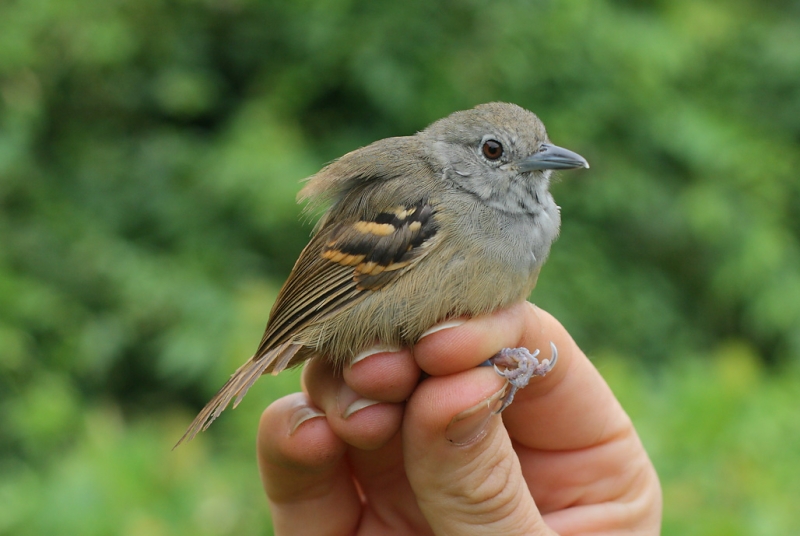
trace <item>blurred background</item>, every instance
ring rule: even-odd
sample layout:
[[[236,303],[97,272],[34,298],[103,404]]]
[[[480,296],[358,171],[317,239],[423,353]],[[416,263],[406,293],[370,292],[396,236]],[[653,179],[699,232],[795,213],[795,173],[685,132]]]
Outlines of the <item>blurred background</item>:
[[[311,231],[294,199],[302,180],[333,158],[382,137],[411,134],[450,112],[494,100],[512,101],[541,115],[553,141],[587,156],[592,170],[567,174],[552,188],[563,213],[563,230],[531,299],[560,318],[607,379],[632,417],[660,474],[665,492],[664,535],[777,535],[794,533],[800,525],[800,125],[800,5],[797,1],[713,0],[372,1],[364,0],[7,0],[0,3],[0,534],[163,535],[271,535],[269,516],[253,456],[258,415],[269,402],[297,388],[296,372],[261,380],[237,411],[228,411],[208,432],[174,452],[170,450],[198,409],[257,346],[273,299]]]

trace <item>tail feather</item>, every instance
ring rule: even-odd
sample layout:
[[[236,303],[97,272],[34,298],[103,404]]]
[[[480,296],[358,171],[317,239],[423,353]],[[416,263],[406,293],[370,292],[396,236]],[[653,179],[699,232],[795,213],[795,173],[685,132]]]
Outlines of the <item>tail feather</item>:
[[[286,367],[302,345],[286,343],[259,357],[250,359],[234,373],[217,393],[198,414],[173,449],[185,441],[191,441],[198,433],[207,429],[211,424],[228,406],[235,396],[233,407],[236,407],[256,380],[273,364],[273,370],[281,371]]]
[[[269,360],[272,366],[272,373],[275,374],[285,369],[288,364],[302,346],[295,344],[289,344],[280,347],[272,354]],[[249,389],[258,378],[267,371],[261,367],[256,368],[254,367],[250,372],[243,374],[237,383],[236,392],[238,393],[233,403],[233,408],[236,408]],[[224,408],[215,411],[215,417],[219,415]]]
[[[296,354],[301,346],[294,344],[285,349],[275,356],[274,362],[274,366],[271,371],[271,375],[276,375],[285,370]]]

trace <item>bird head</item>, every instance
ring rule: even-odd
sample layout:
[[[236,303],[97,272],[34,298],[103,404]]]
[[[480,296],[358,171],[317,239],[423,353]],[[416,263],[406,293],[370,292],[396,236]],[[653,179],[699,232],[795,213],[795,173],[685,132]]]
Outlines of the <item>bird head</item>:
[[[509,212],[531,212],[539,202],[538,197],[547,191],[552,171],[562,169],[589,168],[588,162],[576,153],[551,143],[541,120],[534,114],[516,105],[507,103],[487,103],[468,110],[456,112],[434,123],[416,135],[424,140],[423,146],[428,149],[428,156],[442,171],[444,180],[450,181],[456,186],[473,194],[488,204]]]

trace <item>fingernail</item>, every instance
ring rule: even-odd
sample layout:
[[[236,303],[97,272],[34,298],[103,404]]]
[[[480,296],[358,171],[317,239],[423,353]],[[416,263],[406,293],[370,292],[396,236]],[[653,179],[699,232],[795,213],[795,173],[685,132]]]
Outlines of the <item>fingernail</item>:
[[[420,337],[420,339],[437,332],[443,330],[452,328],[457,327],[464,324],[467,321],[463,319],[455,319],[442,322],[433,326],[424,332]]]
[[[474,406],[457,414],[448,425],[445,432],[445,437],[455,445],[464,446],[472,444],[482,439],[486,434],[487,425],[501,405],[506,392],[506,385],[504,387],[485,400]]]
[[[360,398],[354,402],[349,405],[342,414],[342,418],[346,420],[347,419],[354,414],[359,411],[366,408],[380,403],[380,402],[364,398]]]
[[[324,413],[317,409],[306,405],[304,405],[297,408],[291,416],[289,420],[289,436],[292,436],[301,425],[307,421],[312,419],[326,416]]]
[[[366,408],[381,403],[377,401],[361,397],[346,385],[343,385],[340,390],[337,396],[337,406],[340,412],[341,418],[346,420],[354,414]]]
[[[361,352],[354,356],[350,363],[350,367],[361,361],[373,355],[381,353],[398,352],[401,348],[398,346],[386,344],[379,344]]]

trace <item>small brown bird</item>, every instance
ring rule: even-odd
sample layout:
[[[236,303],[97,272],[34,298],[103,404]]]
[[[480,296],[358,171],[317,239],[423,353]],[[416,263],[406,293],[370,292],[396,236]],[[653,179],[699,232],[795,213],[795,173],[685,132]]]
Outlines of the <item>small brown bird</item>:
[[[428,328],[451,317],[482,315],[528,298],[560,227],[559,209],[548,190],[552,170],[590,167],[582,156],[551,144],[541,121],[532,113],[514,104],[491,103],[451,114],[413,136],[388,138],[348,153],[310,177],[297,197],[314,205],[331,203],[278,295],[257,352],[237,370],[194,420],[178,444],[206,429],[234,399],[234,408],[261,374],[279,372],[319,354],[342,367],[356,355],[380,342],[390,346],[413,345]],[[533,374],[543,375],[553,367],[557,356],[554,345],[552,358],[541,362],[525,348],[502,350],[491,362],[513,385],[502,406],[510,404],[516,388],[524,386]]]

